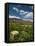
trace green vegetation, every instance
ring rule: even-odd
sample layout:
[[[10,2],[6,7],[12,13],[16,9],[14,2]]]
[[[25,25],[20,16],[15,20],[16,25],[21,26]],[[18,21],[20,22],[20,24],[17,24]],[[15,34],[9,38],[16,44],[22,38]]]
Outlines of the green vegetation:
[[[32,24],[21,24],[21,23],[18,23],[14,21],[14,22],[9,22],[9,40],[11,43],[12,41],[33,41],[33,30],[32,30]],[[18,32],[18,34],[16,33],[16,34],[14,33],[16,31]],[[11,34],[12,31],[13,33]],[[13,31],[14,31],[14,32]],[[17,34],[17,35],[16,34]]]

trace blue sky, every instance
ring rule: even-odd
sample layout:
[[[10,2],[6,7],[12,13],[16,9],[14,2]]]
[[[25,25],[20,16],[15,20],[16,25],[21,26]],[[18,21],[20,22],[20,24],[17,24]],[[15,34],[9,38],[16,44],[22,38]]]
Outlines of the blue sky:
[[[11,17],[15,17],[13,16],[23,19],[33,19],[33,6],[23,5],[18,4],[20,5],[17,4],[16,6],[16,4],[12,5],[14,4],[9,4],[9,16]]]

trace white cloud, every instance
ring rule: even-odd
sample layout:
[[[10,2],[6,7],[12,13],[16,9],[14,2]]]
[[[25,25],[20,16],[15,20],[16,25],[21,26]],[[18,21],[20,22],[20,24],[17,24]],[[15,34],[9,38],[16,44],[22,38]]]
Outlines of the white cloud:
[[[33,18],[33,12],[28,13],[27,16],[26,14],[24,18]]]
[[[24,10],[20,10],[20,12],[24,12]]]
[[[14,7],[13,6],[13,10],[17,10],[15,11],[19,12],[18,8]]]
[[[22,19],[20,17],[14,16],[9,15],[9,18],[13,18]]]
[[[24,14],[25,14],[29,12],[24,12]]]
[[[22,20],[29,21],[33,22],[33,12],[31,12],[29,13],[27,15],[26,14],[24,18],[26,18]],[[27,18],[29,19],[26,19]],[[31,20],[31,18],[32,18],[32,19]]]
[[[29,12],[21,12],[18,14],[23,15],[24,15],[28,13]]]
[[[13,18],[22,19],[19,17],[9,15],[9,18]],[[21,20],[33,22],[33,20],[31,19],[23,19]]]
[[[25,15],[23,14],[29,13],[23,10],[20,10],[20,14],[19,12],[20,15]]]

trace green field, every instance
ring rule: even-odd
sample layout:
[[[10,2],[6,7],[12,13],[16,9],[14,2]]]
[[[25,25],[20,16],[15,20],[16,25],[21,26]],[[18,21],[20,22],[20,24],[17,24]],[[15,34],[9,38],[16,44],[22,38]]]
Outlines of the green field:
[[[15,22],[11,21],[13,22],[9,22],[9,40],[10,42],[15,41],[13,42],[20,41],[33,41],[33,31],[32,26],[33,28],[32,24],[28,24],[20,23],[18,21],[18,23],[14,21]]]

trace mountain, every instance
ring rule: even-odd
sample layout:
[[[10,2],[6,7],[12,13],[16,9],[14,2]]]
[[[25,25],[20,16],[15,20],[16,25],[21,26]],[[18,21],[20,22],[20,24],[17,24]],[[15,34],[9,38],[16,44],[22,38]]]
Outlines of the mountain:
[[[27,20],[27,21],[20,18],[21,17],[12,16],[10,17],[9,18],[9,22],[15,22],[23,24],[32,24],[32,22]]]
[[[28,21],[33,22],[33,20],[28,18],[24,19],[21,18],[16,16],[9,16],[10,19],[17,19],[25,21]]]

